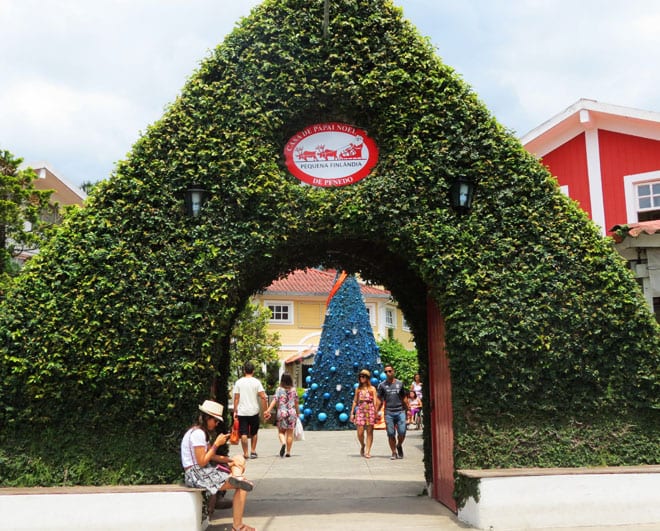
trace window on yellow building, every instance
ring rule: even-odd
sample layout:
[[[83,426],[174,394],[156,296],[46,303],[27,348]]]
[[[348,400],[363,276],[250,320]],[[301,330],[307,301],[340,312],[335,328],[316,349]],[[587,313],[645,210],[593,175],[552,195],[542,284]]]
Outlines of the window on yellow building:
[[[369,304],[365,304],[366,309],[369,316],[369,321],[372,327],[376,325],[375,310],[375,304],[371,303],[367,303]]]
[[[395,310],[390,308],[386,308],[385,311],[385,324],[387,328],[396,328],[396,321]]]
[[[288,302],[270,302],[266,301],[265,305],[271,312],[270,323],[277,324],[293,324],[293,304]]]

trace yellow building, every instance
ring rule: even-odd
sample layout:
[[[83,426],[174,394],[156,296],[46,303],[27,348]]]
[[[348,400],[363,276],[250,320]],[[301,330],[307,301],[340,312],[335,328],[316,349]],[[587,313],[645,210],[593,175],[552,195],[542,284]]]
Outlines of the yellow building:
[[[279,333],[281,342],[279,357],[285,371],[293,375],[295,385],[301,386],[313,361],[321,336],[328,296],[335,282],[336,270],[305,269],[295,271],[284,278],[275,281],[262,292],[253,297],[253,302],[270,309],[271,313],[269,331]],[[388,290],[369,285],[358,280],[376,341],[389,338],[397,339],[406,349],[415,349],[413,337],[402,313]]]

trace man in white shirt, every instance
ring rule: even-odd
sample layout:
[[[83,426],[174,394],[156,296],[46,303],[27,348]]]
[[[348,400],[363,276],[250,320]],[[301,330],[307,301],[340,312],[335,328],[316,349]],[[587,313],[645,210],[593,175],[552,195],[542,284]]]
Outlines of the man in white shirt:
[[[244,376],[235,382],[233,391],[234,403],[234,415],[236,415],[239,421],[239,433],[241,436],[241,443],[244,457],[254,459],[258,457],[256,450],[260,420],[260,401],[263,410],[267,409],[267,397],[264,389],[260,381],[253,376],[254,372],[254,366],[252,362],[246,362],[244,366]],[[251,439],[251,451],[248,455],[248,439]]]

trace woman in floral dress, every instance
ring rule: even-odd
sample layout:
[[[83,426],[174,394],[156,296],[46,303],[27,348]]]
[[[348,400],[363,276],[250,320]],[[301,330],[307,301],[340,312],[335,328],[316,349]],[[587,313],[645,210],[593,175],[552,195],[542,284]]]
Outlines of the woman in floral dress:
[[[281,444],[280,453],[280,457],[290,457],[294,436],[294,431],[298,415],[298,397],[296,388],[293,385],[293,381],[291,375],[284,373],[281,378],[280,385],[277,390],[275,397],[265,412],[264,417],[269,420],[272,410],[277,407],[276,413],[277,417],[278,435]]]
[[[355,391],[354,399],[351,408],[350,421],[357,426],[357,437],[361,448],[360,455],[366,458],[371,458],[370,453],[373,441],[373,432],[376,421],[376,412],[375,408],[376,394],[376,388],[371,384],[369,371],[364,369],[359,372],[359,384]],[[366,432],[366,446],[365,443],[365,430]]]

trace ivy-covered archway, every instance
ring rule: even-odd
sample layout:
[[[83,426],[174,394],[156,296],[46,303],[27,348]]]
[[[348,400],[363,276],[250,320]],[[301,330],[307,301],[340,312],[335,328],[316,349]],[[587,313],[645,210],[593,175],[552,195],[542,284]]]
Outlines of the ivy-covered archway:
[[[323,3],[304,0],[265,0],[199,67],[161,119],[148,129],[110,179],[95,190],[86,207],[69,218],[52,243],[35,258],[2,304],[1,412],[6,425],[24,426],[26,419],[63,432],[73,419],[89,426],[130,426],[132,439],[149,436],[141,420],[159,420],[161,429],[176,430],[207,395],[209,382],[226,374],[228,335],[238,311],[251,294],[295,268],[323,264],[355,271],[388,287],[399,302],[416,337],[423,365],[427,360],[427,295],[441,311],[451,374],[455,467],[542,466],[658,462],[658,329],[624,263],[579,208],[559,192],[555,181],[490,114],[482,103],[388,0],[333,0],[328,39],[322,35]],[[345,122],[366,130],[379,146],[379,162],[368,177],[350,186],[323,189],[302,184],[285,170],[283,146],[294,133],[315,122]],[[478,184],[475,203],[468,215],[458,216],[448,205],[448,185],[461,175]],[[183,191],[194,182],[211,191],[201,217],[190,219],[183,212]]]

